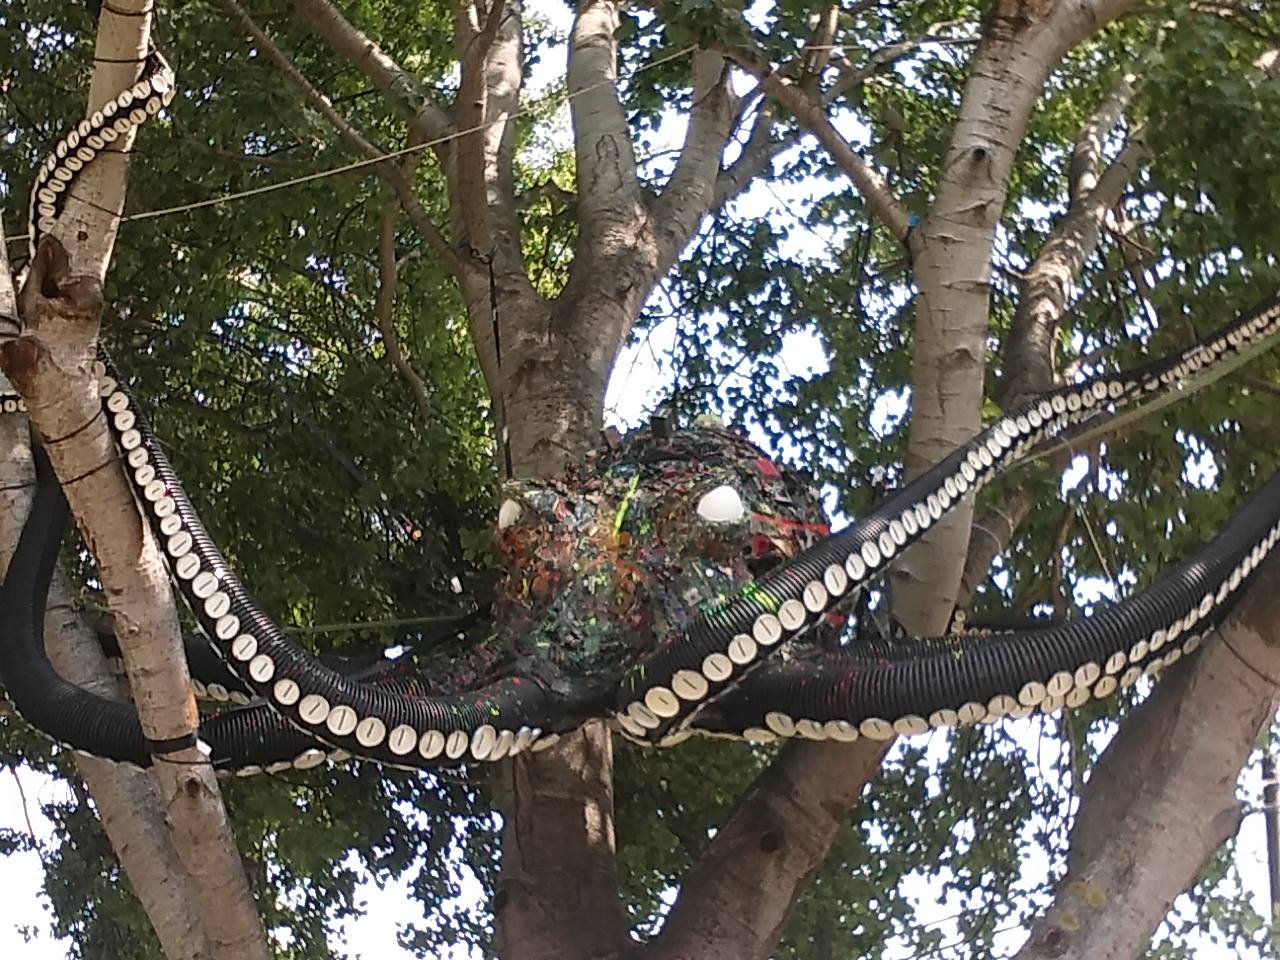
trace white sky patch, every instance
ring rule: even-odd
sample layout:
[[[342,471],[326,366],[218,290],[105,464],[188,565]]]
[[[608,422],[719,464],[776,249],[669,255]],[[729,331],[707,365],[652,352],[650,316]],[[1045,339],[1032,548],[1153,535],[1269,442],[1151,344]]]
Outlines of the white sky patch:
[[[69,941],[56,939],[51,934],[51,907],[42,891],[43,873],[39,851],[14,853],[0,861],[4,877],[4,894],[0,898],[0,956],[36,960],[63,960],[70,946]],[[40,773],[24,767],[9,771],[0,771],[0,829],[34,838],[38,847],[43,848],[54,842],[54,826],[41,810],[41,804],[71,798],[69,789]],[[24,938],[23,927],[34,933],[30,942]]]

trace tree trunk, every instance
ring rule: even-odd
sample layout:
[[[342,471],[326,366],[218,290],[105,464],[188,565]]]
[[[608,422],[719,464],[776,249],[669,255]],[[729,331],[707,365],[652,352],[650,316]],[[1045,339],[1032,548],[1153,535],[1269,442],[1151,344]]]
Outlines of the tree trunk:
[[[518,757],[503,764],[497,776],[505,820],[502,869],[494,906],[503,960],[552,960],[556,958],[621,958],[629,951],[628,923],[617,894],[611,734],[603,722],[593,722],[543,753]],[[512,470],[519,477],[555,475],[598,440],[604,387],[609,364],[601,356],[617,338],[618,312],[589,312],[565,318],[553,318],[551,304],[526,296],[499,307],[502,353],[497,386],[507,412]],[[473,325],[491,326],[488,302],[473,307]]]
[[[1235,791],[1239,772],[1280,705],[1280,555],[1273,554],[1236,610],[1196,658],[1179,663],[1121,729],[1092,772],[1082,792],[1080,810],[1072,832],[1067,874],[1059,884],[1053,906],[1035,925],[1017,960],[1131,960],[1142,952],[1173,903],[1218,848],[1238,830],[1243,814]]]
[[[77,754],[75,764],[92,797],[102,826],[169,960],[207,960],[211,955],[193,891],[174,849],[154,779],[146,772]],[[46,619],[45,644],[57,672],[70,681],[105,696],[121,696],[118,686],[112,681],[99,648],[80,613],[73,590],[59,570],[51,586]],[[30,506],[34,472],[28,427],[25,417],[0,416],[0,569],[6,570]],[[0,223],[0,314],[17,316],[17,304]],[[6,378],[0,373],[0,394],[13,391]]]
[[[103,425],[97,378],[91,370],[102,304],[102,286],[124,203],[132,130],[86,168],[50,236],[42,240],[30,268],[19,303],[25,336],[0,348],[2,369],[26,398],[31,422],[39,429],[89,549],[96,558],[145,737],[157,742],[177,740],[195,733],[197,719],[168,578],[119,468],[117,454]],[[213,773],[197,745],[165,754],[149,774],[162,796],[171,841],[186,874],[212,958],[268,958],[265,932],[247,883]],[[102,7],[89,100],[90,111],[135,83],[135,70],[148,51],[151,5],[142,0],[123,0]],[[145,901],[162,908],[167,898],[152,895]],[[171,870],[173,859],[157,861]]]
[[[908,476],[918,475],[980,429],[992,259],[996,227],[1002,215],[1015,156],[1047,77],[1071,47],[1135,5],[1134,0],[999,0],[989,14],[981,46],[971,65],[959,116],[943,165],[944,173],[928,214],[908,238],[918,293],[915,313],[910,432],[905,464]],[[973,497],[969,496],[901,558],[893,574],[895,613],[910,633],[929,635],[942,633],[959,595],[973,511]]]

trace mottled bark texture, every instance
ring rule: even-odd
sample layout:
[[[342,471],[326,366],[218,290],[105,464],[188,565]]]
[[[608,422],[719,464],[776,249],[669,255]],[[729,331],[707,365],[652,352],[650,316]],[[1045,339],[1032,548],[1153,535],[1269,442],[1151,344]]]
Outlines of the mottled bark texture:
[[[1280,705],[1280,556],[1272,555],[1236,611],[1197,657],[1179,663],[1124,725],[1089,776],[1072,833],[1067,875],[1060,882],[1051,908],[1035,925],[1017,960],[1131,960],[1142,953],[1176,897],[1191,884],[1206,860],[1238,830],[1243,814],[1236,792],[1238,773]]]
[[[94,800],[98,817],[134,891],[152,923],[164,953],[171,960],[208,960],[210,954],[194,893],[171,840],[154,778],[149,773],[78,755],[75,766]],[[59,570],[51,585],[46,617],[45,644],[56,670],[68,679],[103,696],[122,696],[122,691],[109,675],[102,653],[81,616],[73,589]],[[24,417],[0,417],[0,571],[6,570],[31,504],[34,470],[28,425]],[[0,224],[0,314],[17,316],[17,301]],[[0,393],[13,392],[8,380],[0,373]]]
[[[1021,294],[1001,358],[1003,377],[997,400],[1006,411],[1030,395],[1051,389],[1058,384],[1054,348],[1059,328],[1068,310],[1071,290],[1078,283],[1084,265],[1097,249],[1101,227],[1109,210],[1120,201],[1129,183],[1149,154],[1139,132],[1112,162],[1103,167],[1102,142],[1120,125],[1133,90],[1127,77],[1108,94],[1079,132],[1069,167],[1068,186],[1069,205],[1033,259],[1021,283]],[[956,601],[965,608],[997,557],[1009,544],[1034,505],[1025,486],[1015,486],[1004,498],[987,506],[974,522]],[[1065,455],[1053,459],[1054,468],[1061,466]]]
[[[601,397],[616,351],[648,294],[714,204],[725,202],[772,153],[770,110],[762,111],[741,160],[722,172],[719,159],[736,110],[719,57],[702,53],[694,60],[694,112],[675,175],[655,204],[639,191],[633,150],[616,90],[616,3],[582,2],[572,31],[568,68],[577,168],[578,246],[568,285],[558,299],[546,301],[531,290],[520,259],[509,182],[510,140],[501,122],[460,138],[444,164],[451,175],[454,241],[472,257],[461,283],[475,341],[500,424],[510,439],[509,465],[516,474],[555,472],[597,438]],[[951,150],[950,175],[918,236],[907,235],[905,216],[870,174],[853,180],[877,199],[893,234],[905,237],[923,271],[915,391],[919,422],[912,437],[912,465],[919,470],[978,429],[990,254],[1014,153],[1045,78],[1066,49],[1131,4],[1076,2],[999,11],[989,28]],[[878,763],[882,748],[794,745],[757,784],[689,877],[665,933],[645,950],[655,956],[767,956],[795,900],[815,871],[841,819]],[[632,951],[615,893],[608,737],[597,728],[543,757],[518,760],[506,775],[508,821],[498,915],[504,955],[513,958],[620,956]],[[499,8],[464,10],[457,25],[464,77],[454,126],[463,131],[508,111],[522,74],[514,49],[502,43],[518,31],[519,5],[507,2]],[[970,518],[963,511],[952,531],[905,568],[899,579],[914,580],[902,619],[914,630],[940,629],[954,601]],[[403,104],[405,87],[395,67],[330,22],[325,35],[345,34],[347,57]],[[741,897],[755,883],[757,912],[747,921]]]
[[[87,546],[94,555],[144,733],[153,740],[175,739],[195,732],[197,718],[166,571],[154,542],[143,526],[102,415],[92,363],[102,289],[96,275],[75,276],[58,240],[50,238],[42,242],[20,301],[27,335],[0,348],[0,367],[26,399],[30,418],[43,438]],[[174,845],[189,879],[213,958],[268,957],[265,937],[222,805],[215,777],[199,749],[194,746],[171,756],[153,768]]]
[[[931,209],[908,237],[917,289],[912,382],[912,411],[906,463],[908,474],[916,476],[980,428],[992,256],[996,227],[1002,215],[1016,152],[1047,77],[1070,48],[1137,5],[1135,0],[999,0],[987,18],[982,42],[971,64],[958,120],[942,165],[943,171]],[[958,597],[972,520],[972,498],[968,498],[901,559],[893,575],[895,610],[909,632],[928,635],[943,632]]]
[[[373,84],[409,122],[407,145],[460,133],[431,149],[449,179],[450,221],[434,245],[447,244],[493,405],[501,468],[522,476],[556,473],[598,439],[604,387],[617,352],[642,306],[709,212],[733,197],[795,138],[774,135],[774,115],[790,112],[817,134],[911,257],[918,287],[909,468],[917,473],[979,428],[992,249],[1015,154],[1046,78],[1070,47],[1136,6],[1136,0],[997,0],[986,20],[932,207],[915,224],[873,168],[835,137],[825,113],[836,87],[823,94],[811,70],[792,84],[751,51],[701,51],[691,58],[692,111],[683,149],[668,185],[654,197],[640,188],[632,143],[616,87],[618,2],[578,0],[567,65],[577,176],[578,241],[567,285],[554,299],[535,292],[523,264],[513,183],[514,117],[520,106],[524,9],[519,0],[457,4],[455,28],[461,75],[457,102],[447,109],[344,16],[331,0],[294,0],[298,17]],[[503,955],[509,960],[646,957],[706,960],[768,956],[796,899],[813,877],[845,815],[878,765],[884,746],[791,744],[751,788],[686,879],[663,933],[643,947],[632,942],[618,896],[614,847],[611,746],[606,728],[596,723],[546,753],[509,762],[498,774],[506,819],[502,873],[494,905]],[[907,556],[894,576],[899,619],[913,632],[939,632],[959,591],[971,516],[967,506]],[[131,555],[139,588],[160,590],[136,519],[110,513],[116,491],[99,492],[100,530],[119,527],[114,550]],[[749,67],[772,98],[749,123],[741,156],[724,168],[724,146],[744,123],[744,107],[727,82],[725,57]],[[86,355],[49,351],[15,357],[17,364],[69,371],[68,387],[82,384]],[[54,285],[68,300],[53,311],[91,328],[91,294],[70,274]],[[1102,193],[1061,259],[1067,274],[1088,254]],[[330,105],[317,104],[334,131],[367,155],[368,138]],[[1062,279],[1056,273],[1040,298],[1053,308],[1034,317],[1041,331],[1062,311]],[[314,90],[283,56],[276,61],[302,95],[315,102]],[[183,703],[170,703],[165,730],[177,730],[191,719]],[[837,19],[819,17],[816,36],[826,46]],[[400,207],[414,216],[402,184],[391,183]],[[85,416],[92,398],[82,391],[73,399]],[[158,663],[177,684],[180,665]],[[1091,854],[1082,839],[1072,869]],[[1186,680],[1164,698],[1194,692]],[[1098,165],[1082,147],[1079,166]],[[170,628],[162,610],[153,628]],[[38,403],[37,417],[58,417]]]

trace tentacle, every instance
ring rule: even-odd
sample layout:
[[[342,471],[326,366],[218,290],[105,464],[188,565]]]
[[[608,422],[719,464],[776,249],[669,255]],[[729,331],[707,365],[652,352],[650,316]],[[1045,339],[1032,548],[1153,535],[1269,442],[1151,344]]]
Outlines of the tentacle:
[[[276,710],[301,729],[357,756],[403,766],[430,765],[444,756],[454,760],[464,751],[477,760],[500,759],[502,750],[523,726],[546,731],[553,716],[550,694],[537,682],[517,677],[506,679],[479,691],[448,696],[410,696],[387,688],[353,682],[290,641],[248,592],[208,535],[152,431],[103,357],[101,392],[113,433],[128,463],[127,475],[145,517],[162,546],[178,591],[233,673],[258,696],[270,701]]]
[[[953,612],[948,628],[949,634],[985,635],[1016,631],[1030,631],[1049,626],[1056,626],[1062,624],[1064,618],[1055,614],[1038,615],[1030,614],[1021,614],[1010,611],[971,614],[966,608],[957,607]]]
[[[755,742],[797,736],[812,739],[881,739],[990,718],[1079,706],[1091,697],[1102,698],[1134,683],[1143,673],[1156,673],[1197,649],[1205,635],[1222,621],[1280,538],[1280,476],[1278,472],[1214,539],[1141,592],[1092,615],[1033,630],[979,637],[968,635],[877,642],[832,653],[806,649],[787,662],[770,661],[706,707],[696,720],[698,730],[738,733]]]
[[[175,88],[173,71],[158,50],[153,47],[144,62],[138,82],[84,120],[58,142],[39,168],[30,194],[28,216],[28,246],[33,260],[40,238],[54,228],[70,193],[70,187],[81,171],[112,143],[159,112],[172,101]]]
[[[0,679],[20,715],[43,733],[75,750],[106,759],[148,767],[153,755],[131,704],[97,695],[63,679],[53,668],[43,648],[43,625],[46,599],[68,515],[66,503],[45,457],[36,455],[39,477],[35,499],[0,592]],[[212,714],[201,721],[199,735],[215,768],[240,775],[291,768],[304,769],[346,755],[291,725],[264,704]],[[394,695],[423,699],[430,695],[421,679],[397,675],[390,660],[374,670],[371,681]],[[503,734],[493,751],[505,755],[522,751],[538,737],[533,727],[523,726]],[[446,743],[434,759],[440,763],[455,763],[465,757],[471,741]]]
[[[305,733],[369,758],[389,763],[424,765],[469,754],[477,759],[497,759],[510,749],[520,729],[546,727],[548,696],[538,684],[514,677],[475,693],[449,697],[435,697],[356,682],[328,668],[290,642],[250,596],[207,535],[145,422],[136,417],[130,396],[109,377],[101,395],[118,442],[129,463],[128,474],[144,516],[163,545],[177,588],[226,662],[248,690],[271,701],[273,707]],[[111,143],[158,112],[173,98],[174,77],[163,57],[153,47],[144,63],[139,80],[61,139],[36,174],[29,207],[29,245],[33,259],[41,236],[55,228],[73,183],[82,169]],[[109,732],[122,746],[132,733],[122,729]],[[59,687],[55,702],[74,695]],[[79,726],[87,726],[88,716],[76,714]],[[99,736],[87,728],[79,733],[89,739]],[[44,713],[45,722],[56,722],[59,717]],[[128,746],[136,758],[136,741]]]
[[[1041,442],[1093,420],[1104,406],[1119,407],[1174,391],[1203,366],[1234,360],[1278,331],[1280,308],[1270,303],[1191,348],[1127,373],[1106,375],[1037,397],[999,420],[923,476],[878,504],[866,517],[746,588],[741,596],[700,618],[686,637],[646,658],[623,682],[624,726],[656,739],[743,678],[765,650],[806,631],[851,589],[882,573],[892,558],[940,519],[962,497],[992,479]],[[149,525],[162,544],[175,584],[233,674],[305,735],[365,757],[399,765],[426,765],[447,758],[497,759],[517,744],[516,728],[549,728],[552,716],[567,728],[581,719],[537,683],[515,677],[473,694],[433,697],[411,683],[363,684],[332,670],[290,642],[252,598],[207,535],[157,441],[104,357],[99,373],[109,424],[128,463],[127,475]],[[31,246],[55,226],[75,176],[107,144],[160,110],[172,96],[174,78],[162,58],[153,50],[138,83],[66,136],[38,172],[30,206]],[[227,756],[246,758],[249,739],[266,737],[257,720],[231,714],[241,742]],[[924,690],[919,679],[896,694],[882,677],[878,695],[901,698]],[[1077,653],[1084,641],[1072,635],[1050,650],[1053,656]],[[34,604],[29,602],[15,616],[29,618],[25,636],[38,638]],[[130,731],[121,726],[112,736],[117,748],[137,752]],[[905,649],[903,665],[938,659]],[[956,683],[978,684],[985,674],[976,667]],[[50,724],[62,722],[37,700],[34,706]],[[16,567],[18,587],[30,586]]]
[[[929,470],[875,505],[866,515],[745,588],[737,598],[700,616],[686,635],[642,658],[621,683],[617,720],[629,734],[658,742],[675,726],[688,723],[706,701],[737,682],[783,642],[805,633],[852,591],[885,572],[893,557],[920,538],[964,497],[1001,474],[1033,448],[1099,416],[1107,408],[1118,409],[1179,390],[1204,367],[1232,363],[1280,333],[1280,301],[1270,300],[1187,348],[1128,371],[1105,374],[1034,397],[997,420]]]
[[[253,691],[229,670],[217,651],[203,634],[184,634],[182,641],[195,696],[199,699],[241,705],[251,703]],[[411,656],[387,657],[378,652],[370,655],[350,656],[330,653],[318,655],[322,662],[353,680],[365,683],[383,682],[408,677],[412,671]],[[93,631],[111,668],[122,675],[124,670],[118,641],[111,627],[104,620],[92,624]],[[484,611],[477,609],[450,622],[448,630],[412,644],[419,647],[429,646],[443,638],[468,630],[485,619]]]

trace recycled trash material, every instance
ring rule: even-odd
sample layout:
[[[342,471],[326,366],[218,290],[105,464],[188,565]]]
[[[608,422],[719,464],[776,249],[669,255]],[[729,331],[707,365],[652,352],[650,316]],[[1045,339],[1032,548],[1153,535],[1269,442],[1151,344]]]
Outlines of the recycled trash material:
[[[693,428],[666,432],[637,430],[598,450],[563,477],[509,482],[504,486],[497,543],[506,568],[493,615],[504,636],[492,638],[516,654],[520,666],[561,691],[582,682],[614,680],[638,655],[682,634],[700,612],[731,597],[782,560],[796,555],[829,532],[817,492],[800,473],[780,466],[744,437],[726,428],[701,422]],[[836,629],[834,622],[815,631],[809,642],[824,642]]]

